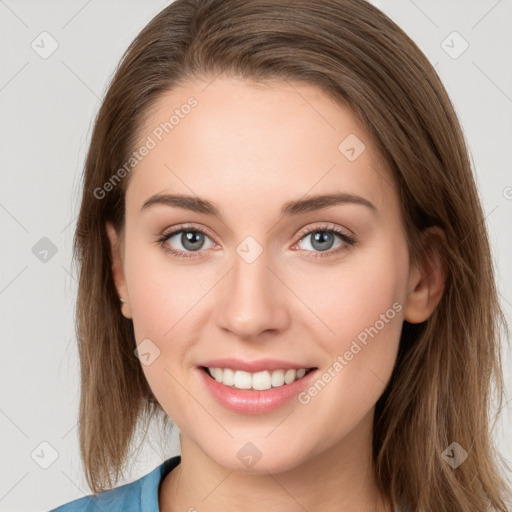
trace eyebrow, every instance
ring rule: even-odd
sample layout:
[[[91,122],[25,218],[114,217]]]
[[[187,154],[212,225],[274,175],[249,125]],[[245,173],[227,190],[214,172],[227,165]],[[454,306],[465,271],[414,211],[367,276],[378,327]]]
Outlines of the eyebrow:
[[[360,196],[348,193],[333,193],[335,194],[317,195],[310,198],[290,201],[284,204],[281,210],[281,216],[291,216],[318,210],[331,206],[341,204],[355,204],[367,207],[375,213],[378,211],[375,205],[368,200]],[[146,200],[141,208],[141,212],[150,208],[156,205],[162,205],[184,209],[221,218],[220,210],[215,204],[210,201],[200,197],[177,194],[155,194]]]

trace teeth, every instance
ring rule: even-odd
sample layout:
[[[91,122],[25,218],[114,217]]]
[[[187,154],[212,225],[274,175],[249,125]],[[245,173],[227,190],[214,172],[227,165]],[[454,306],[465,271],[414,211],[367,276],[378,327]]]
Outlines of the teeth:
[[[252,375],[252,387],[257,390],[266,390],[271,388],[271,375],[269,371],[263,371],[261,372],[257,372]]]
[[[220,381],[226,385],[231,386],[235,385],[235,372],[228,368],[223,370],[218,369],[222,374],[222,381]]]
[[[271,381],[272,388],[273,387],[279,387],[283,385],[285,381],[284,376],[284,372],[283,370],[280,370],[272,372]]]
[[[214,368],[213,370],[214,370],[212,375],[218,383],[223,381],[223,374],[222,369],[218,368]]]
[[[288,369],[290,370],[287,370],[284,376],[284,380],[285,384],[289,384],[295,380],[296,376],[296,370],[292,369]]]
[[[208,367],[209,373],[216,381],[225,385],[241,389],[267,390],[274,387],[280,387],[284,385],[289,384],[305,376],[307,370],[303,368],[296,370],[294,369],[269,371],[267,370],[254,373],[250,373],[245,371],[219,368]]]
[[[239,389],[250,389],[252,386],[251,374],[247,372],[243,371],[236,371],[234,375],[234,386]],[[223,372],[223,369],[217,369],[218,371]]]

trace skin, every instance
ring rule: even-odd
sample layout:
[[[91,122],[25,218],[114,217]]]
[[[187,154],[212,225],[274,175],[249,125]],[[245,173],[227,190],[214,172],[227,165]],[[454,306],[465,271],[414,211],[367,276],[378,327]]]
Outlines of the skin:
[[[132,320],[137,343],[148,338],[160,349],[160,356],[142,369],[156,398],[180,429],[182,463],[165,478],[158,493],[162,512],[197,511],[347,511],[370,512],[391,510],[390,504],[378,494],[371,466],[372,423],[375,405],[391,375],[395,363],[403,320],[420,323],[428,318],[441,298],[446,274],[439,261],[424,269],[410,262],[396,187],[367,133],[349,109],[333,101],[315,86],[281,81],[262,84],[220,76],[212,82],[196,80],[171,90],[159,99],[140,131],[142,141],[192,95],[199,104],[137,164],[126,193],[126,224],[122,239],[108,223],[117,291],[126,301],[121,312]],[[259,415],[233,413],[219,405],[205,388],[196,366],[209,359],[234,356],[244,359],[274,358],[294,361],[326,371],[364,329],[372,325],[397,302],[402,308],[322,390],[304,406],[294,399],[276,411]],[[186,222],[208,231],[200,257],[181,259],[166,252],[157,238]],[[377,212],[358,204],[340,204],[288,217],[279,216],[284,202],[332,192],[349,192],[373,202]],[[216,203],[223,219],[161,204],[140,212],[144,200],[157,193],[183,193],[205,198]],[[358,243],[351,247],[336,237],[329,257],[314,259],[313,254],[325,254],[313,244],[314,231],[326,223],[358,236]],[[348,134],[355,134],[367,148],[352,162],[337,149]],[[253,263],[247,263],[235,250],[247,236],[252,236],[264,251]],[[249,469],[236,455],[249,440],[261,451],[261,459]],[[181,233],[165,243],[182,252]],[[309,234],[297,236],[302,228],[308,228]]]

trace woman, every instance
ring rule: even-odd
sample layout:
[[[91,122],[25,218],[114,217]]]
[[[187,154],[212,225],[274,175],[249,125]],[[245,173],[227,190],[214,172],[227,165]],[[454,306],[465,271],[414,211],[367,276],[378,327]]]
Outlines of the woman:
[[[80,277],[77,318],[81,366],[80,445],[88,482],[95,495],[80,499],[55,510],[150,510],[166,512],[235,510],[458,511],[507,510],[507,488],[499,472],[490,435],[491,382],[495,381],[500,401],[503,389],[499,355],[500,326],[505,325],[497,297],[487,235],[462,131],[443,85],[425,56],[401,29],[376,8],[362,0],[267,1],[261,0],[177,0],[156,16],[130,45],[115,75],[98,114],[85,167],[82,203],[74,242]],[[181,452],[138,481],[113,489],[127,459],[129,444],[138,421],[158,416],[171,420],[180,430]]]

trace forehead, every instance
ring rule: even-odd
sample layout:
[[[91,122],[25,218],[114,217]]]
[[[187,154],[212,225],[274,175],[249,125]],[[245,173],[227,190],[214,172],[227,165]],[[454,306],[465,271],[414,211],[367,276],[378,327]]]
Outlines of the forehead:
[[[335,101],[314,85],[275,80],[271,82],[259,83],[222,77],[210,81],[194,81],[168,91],[157,100],[139,131],[139,147],[145,144],[151,147],[135,166],[127,193],[127,203],[134,203],[139,208],[147,197],[153,194],[172,190],[209,197],[215,194],[216,202],[222,202],[222,195],[228,205],[238,200],[259,204],[285,197],[294,199],[310,194],[340,191],[365,195],[374,203],[379,204],[392,188],[388,173],[362,124],[347,106]]]

